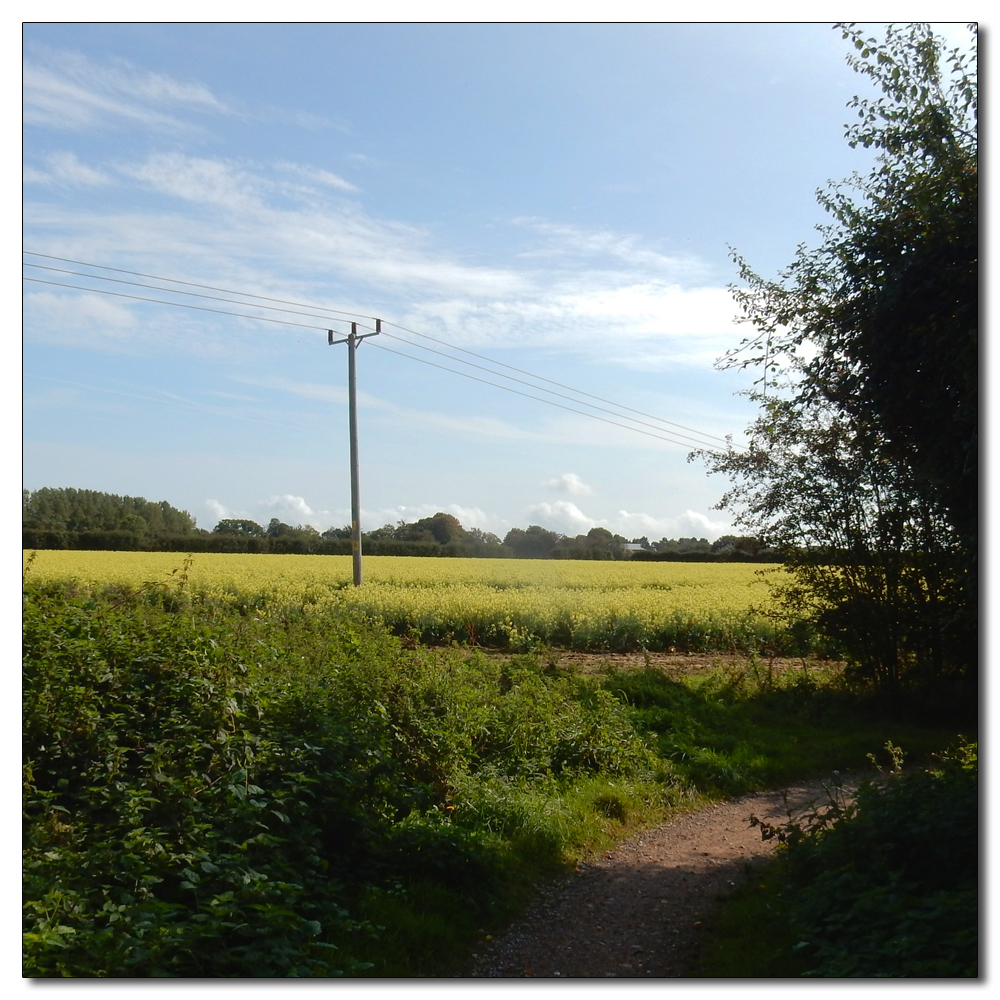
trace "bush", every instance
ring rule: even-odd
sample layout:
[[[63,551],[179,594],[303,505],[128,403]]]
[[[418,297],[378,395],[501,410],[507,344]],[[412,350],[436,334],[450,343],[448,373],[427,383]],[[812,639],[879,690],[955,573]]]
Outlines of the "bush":
[[[978,793],[976,744],[966,744],[940,757],[939,766],[906,774],[896,771],[884,781],[863,783],[853,803],[836,802],[824,812],[811,815],[805,824],[790,823],[780,829],[765,828],[765,834],[779,836],[786,844],[780,867],[789,904],[789,919],[807,966],[806,977],[874,977],[949,978],[978,976]]]
[[[423,974],[443,964],[436,950],[442,940],[469,941],[473,921],[498,915],[533,873],[565,862],[590,834],[595,812],[560,804],[582,780],[614,778],[635,796],[656,762],[615,698],[579,680],[547,673],[532,656],[498,663],[477,652],[406,650],[382,628],[339,610],[237,613],[187,598],[183,573],[171,586],[153,585],[126,594],[27,588],[24,610],[24,975],[31,977],[307,977],[370,974]],[[394,920],[386,930],[374,918]]]

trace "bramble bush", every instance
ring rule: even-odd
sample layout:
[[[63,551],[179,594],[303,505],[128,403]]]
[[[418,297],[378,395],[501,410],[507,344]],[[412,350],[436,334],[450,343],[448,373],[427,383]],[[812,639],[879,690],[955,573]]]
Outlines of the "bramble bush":
[[[903,773],[901,750],[887,743],[894,767],[883,779],[863,783],[852,800],[834,791],[827,806],[777,827],[758,822],[765,838],[777,837],[784,845],[774,873],[803,976],[837,978],[975,978],[978,974],[978,792],[976,743],[964,743],[940,756],[933,767]]]
[[[886,784],[867,784],[860,789],[853,810],[834,820],[825,834],[802,841],[804,846],[789,852],[796,882],[803,885],[794,906],[794,919],[801,925],[817,964],[807,975],[834,977],[977,977],[978,961],[978,781],[976,744],[969,744],[941,757],[939,767],[893,776]]]
[[[594,803],[611,781],[661,807],[677,789],[651,778],[656,759],[628,722],[625,708],[590,682],[544,672],[532,656],[497,663],[478,652],[407,650],[383,628],[337,608],[248,615],[187,600],[183,573],[169,585],[102,595],[52,585],[26,588],[24,611],[24,975],[34,977],[261,977],[414,974],[405,952],[416,938],[436,947],[424,924],[451,920],[453,937],[468,938],[473,920],[500,912],[513,874],[563,862],[600,810]],[[409,940],[369,919],[369,914],[414,926]],[[545,804],[578,786],[590,793],[553,811]],[[416,956],[416,969],[430,969],[428,958]]]

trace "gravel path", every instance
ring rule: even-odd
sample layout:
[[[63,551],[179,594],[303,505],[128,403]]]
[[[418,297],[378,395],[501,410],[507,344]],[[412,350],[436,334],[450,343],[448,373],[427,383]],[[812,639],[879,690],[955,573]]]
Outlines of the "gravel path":
[[[727,801],[634,836],[606,854],[582,865],[574,874],[543,889],[519,922],[498,938],[485,942],[464,977],[530,978],[687,977],[698,952],[701,920],[736,886],[752,873],[753,865],[773,852],[774,842],[762,842],[760,832],[746,822],[751,814],[775,823],[788,818],[783,792],[765,792]],[[796,808],[827,798],[820,781],[787,790],[788,804]]]

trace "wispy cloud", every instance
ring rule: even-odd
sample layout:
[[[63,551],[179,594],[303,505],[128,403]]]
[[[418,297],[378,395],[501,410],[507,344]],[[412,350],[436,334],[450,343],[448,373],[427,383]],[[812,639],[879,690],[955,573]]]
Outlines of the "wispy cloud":
[[[367,154],[356,152],[346,154],[346,158],[361,165],[370,167],[381,166],[382,161]]]
[[[278,169],[300,175],[318,184],[349,193],[355,193],[359,191],[358,187],[339,176],[329,171],[284,161],[280,161],[275,164]]]
[[[179,131],[192,127],[182,116],[186,113],[233,114],[231,110],[204,85],[182,81],[143,69],[121,59],[100,64],[79,53],[36,47],[25,61],[23,70],[24,120],[26,124],[67,131],[81,131],[97,128],[141,125],[158,130]]]
[[[123,175],[136,179],[157,193],[169,195],[186,202],[201,203],[231,212],[260,211],[264,208],[262,186],[257,177],[225,161],[217,159],[192,157],[177,153],[153,154],[144,161],[136,164],[121,164],[118,168]]]
[[[704,275],[705,267],[699,259],[690,255],[667,254],[646,245],[634,235],[618,233],[607,229],[591,229],[534,217],[515,217],[511,223],[541,238],[537,245],[521,252],[523,258],[548,258],[565,261],[607,257],[629,267],[658,272],[664,278],[691,280]]]
[[[48,343],[82,343],[86,346],[119,351],[131,338],[140,325],[139,320],[126,306],[102,295],[85,293],[71,294],[43,290],[26,292],[22,303],[27,327],[31,330],[33,339]],[[28,277],[47,277],[44,273],[27,271]],[[33,324],[29,320],[40,321]]]
[[[29,166],[25,168],[23,178],[25,183],[46,184],[56,184],[72,187],[101,186],[112,183],[112,177],[106,172],[92,168],[81,162],[74,153],[64,151],[49,154],[44,161],[48,169],[42,170]]]
[[[377,218],[344,194],[357,194],[356,186],[328,170],[286,161],[270,165],[172,152],[154,153],[140,160],[87,166],[67,157],[50,167],[50,175],[102,183],[114,173],[116,185],[104,185],[118,206],[151,192],[173,202],[165,208],[125,211],[110,206],[107,212],[28,202],[25,207],[26,238],[39,250],[108,263],[141,255],[149,261],[142,269],[178,277],[196,267],[198,278],[303,301],[340,299],[336,307],[380,314],[463,345],[522,345],[602,357],[618,365],[655,370],[686,365],[708,366],[740,336],[729,290],[698,280],[699,262],[647,247],[635,236],[532,221],[532,232],[542,228],[548,246],[547,255],[512,256],[507,263],[488,266],[470,262],[442,247],[430,232],[400,220]],[[303,178],[307,184],[289,184],[289,173]]]

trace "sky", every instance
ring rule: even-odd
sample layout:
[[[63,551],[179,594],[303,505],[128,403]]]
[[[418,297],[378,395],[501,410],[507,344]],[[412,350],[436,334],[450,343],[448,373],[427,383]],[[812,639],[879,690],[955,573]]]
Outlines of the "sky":
[[[23,30],[24,160],[23,467],[24,488],[73,487],[169,501],[209,529],[228,516],[336,528],[350,522],[346,344],[327,344],[381,318],[383,332],[357,349],[362,522],[366,530],[443,511],[498,536],[533,523],[572,536],[599,525],[626,537],[717,537],[734,531],[731,513],[714,509],[727,484],[688,453],[731,437],[738,446],[753,416],[752,373],[720,370],[715,362],[750,332],[736,321],[734,251],[763,276],[775,277],[825,219],[816,190],[871,166],[871,155],[844,142],[848,100],[871,91],[846,64],[847,42],[827,23],[26,23]],[[941,27],[955,43],[963,33],[954,25]]]

